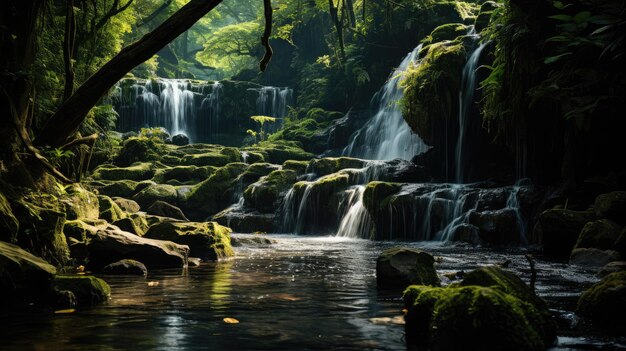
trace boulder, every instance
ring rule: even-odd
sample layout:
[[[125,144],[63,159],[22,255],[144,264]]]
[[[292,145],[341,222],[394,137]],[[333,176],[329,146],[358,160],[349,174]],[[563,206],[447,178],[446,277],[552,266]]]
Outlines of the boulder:
[[[469,219],[469,223],[479,228],[481,242],[493,245],[506,245],[514,243],[519,243],[519,233],[517,233],[517,215],[514,209],[507,208],[497,210],[478,212],[474,211],[470,212]]]
[[[138,212],[141,208],[137,202],[132,200],[120,197],[114,197],[113,200],[120,208],[122,210],[130,214]]]
[[[212,220],[217,222],[222,225],[230,228],[237,233],[255,233],[259,232],[268,233],[275,231],[275,220],[276,215],[272,213],[267,214],[256,211],[251,211],[248,209],[242,209],[234,207],[231,207],[213,216]]]
[[[609,193],[603,194],[596,197],[594,204],[595,215],[599,218],[606,218],[623,225],[626,225],[626,191],[617,191]]]
[[[626,327],[626,320],[624,317],[626,314],[626,272],[621,272],[609,274],[600,281],[584,292],[578,301],[576,312],[588,322],[594,325],[608,329],[622,334]]]
[[[577,248],[572,251],[570,258],[570,264],[589,267],[602,267],[609,263],[609,262],[621,260],[621,256],[618,251],[610,250],[604,250],[593,248]]]
[[[604,277],[612,273],[626,271],[626,261],[615,261],[607,263],[598,273],[598,276],[603,277]]]
[[[142,263],[138,261],[130,259],[124,259],[105,266],[102,270],[103,274],[124,275],[136,275],[147,276],[147,270],[146,266]]]
[[[590,211],[576,211],[561,209],[551,209],[543,212],[539,217],[535,231],[540,236],[543,246],[543,250],[545,254],[561,258],[566,258],[571,252],[575,245],[581,231],[585,224],[595,219],[595,214]]]
[[[614,249],[616,243],[622,230],[621,226],[610,220],[604,219],[589,222],[583,227],[576,244],[575,248],[596,248],[604,250]]]
[[[114,181],[129,180],[138,181],[151,179],[154,175],[155,171],[152,163],[148,162],[141,163],[136,163],[128,167],[119,167],[101,166],[96,169],[92,175],[94,179]]]
[[[384,251],[377,259],[376,267],[377,285],[381,288],[404,288],[409,285],[414,284],[439,286],[440,282],[434,267],[434,257],[429,253],[416,249],[400,247],[395,247]]]
[[[131,233],[113,229],[100,230],[91,239],[87,245],[87,249],[89,260],[89,267],[93,269],[99,269],[111,263],[124,259],[133,259],[144,263],[149,269],[156,268],[176,268],[185,266],[189,251],[189,247],[184,245],[180,245],[170,241],[157,240],[140,237]]]
[[[59,275],[54,278],[52,285],[55,289],[61,291],[68,291],[72,292],[76,299],[76,304],[79,306],[91,306],[106,301],[110,294],[110,286],[103,280],[93,276],[82,276]]]
[[[70,220],[82,218],[93,219],[99,219],[99,204],[98,197],[91,192],[86,190],[79,183],[69,185],[66,189],[66,194],[61,198],[61,202],[64,204],[66,216]]]
[[[188,145],[190,142],[189,138],[184,134],[177,134],[171,137],[171,143],[174,145],[181,146]]]
[[[165,221],[152,225],[145,235],[148,238],[172,241],[189,247],[191,256],[200,258],[204,260],[216,260],[233,256],[234,254],[231,246],[230,237],[231,229],[213,222],[181,222]]]
[[[255,246],[266,246],[271,245],[276,243],[276,240],[271,239],[261,235],[236,234],[238,235],[231,235],[231,244],[233,247],[250,246],[254,247]]]
[[[107,196],[100,195],[98,198],[100,213],[99,219],[100,218],[112,223],[127,217],[126,213],[124,213],[120,207],[113,201],[113,199]]]
[[[330,174],[335,173],[343,169],[352,168],[360,169],[366,166],[368,161],[354,158],[346,157],[341,157],[333,158],[330,157],[326,158],[315,159],[311,160],[307,168],[307,172],[314,173],[319,177]]]
[[[406,339],[408,348],[425,348],[444,351],[451,350],[544,350],[553,344],[556,339],[550,320],[545,317],[547,310],[542,311],[532,304],[496,288],[475,286],[439,288],[413,285],[406,289],[403,296],[407,313],[405,317]]]
[[[176,203],[178,199],[178,194],[177,190],[174,186],[165,184],[157,184],[153,185],[150,185],[143,189],[133,196],[133,200],[137,202],[142,208],[147,208],[151,206],[154,202],[159,200],[171,203]]]
[[[112,182],[98,189],[99,194],[114,197],[131,198],[136,192],[137,182],[129,180],[121,180]]]
[[[290,189],[292,185],[296,182],[297,175],[296,171],[288,170],[275,170],[255,183],[250,185],[244,192],[245,205],[258,210],[261,212],[274,212],[277,207],[277,202],[281,201],[285,192]]]
[[[142,236],[146,233],[144,232],[148,229],[144,229],[138,226],[136,222],[133,218],[127,217],[114,222],[113,225],[117,227],[123,231],[131,233],[140,236]]]
[[[49,290],[50,284],[56,272],[56,268],[41,258],[35,256],[15,245],[0,241],[0,291],[2,291],[2,299],[0,299],[0,305],[11,304],[16,298],[28,303],[39,300],[43,298],[43,294]]]
[[[146,212],[150,214],[165,217],[176,219],[180,220],[189,221],[184,214],[179,208],[164,201],[157,200],[149,207]]]
[[[466,242],[474,245],[478,245],[481,241],[480,237],[480,229],[473,225],[464,223],[457,226],[453,229],[451,239],[453,241],[457,241]]]

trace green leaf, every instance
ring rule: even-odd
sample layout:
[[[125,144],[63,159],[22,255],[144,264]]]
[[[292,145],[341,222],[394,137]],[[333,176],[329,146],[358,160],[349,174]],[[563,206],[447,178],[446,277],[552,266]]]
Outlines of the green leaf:
[[[568,15],[563,14],[559,14],[557,15],[549,16],[549,18],[558,20],[564,22],[569,22],[573,20],[573,17]]]
[[[591,16],[591,13],[588,11],[582,11],[575,16],[574,19],[575,22],[581,24],[579,23],[587,22]]]
[[[572,54],[571,52],[568,52],[558,55],[545,58],[544,61],[545,64],[550,64],[558,61],[564,57]]]

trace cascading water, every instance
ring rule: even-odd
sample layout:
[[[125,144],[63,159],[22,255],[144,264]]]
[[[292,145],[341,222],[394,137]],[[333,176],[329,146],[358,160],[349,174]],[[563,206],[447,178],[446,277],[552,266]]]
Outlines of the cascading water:
[[[347,211],[343,216],[337,232],[336,236],[340,237],[357,238],[361,238],[372,239],[368,234],[371,230],[372,226],[371,218],[367,212],[363,202],[363,194],[366,186],[358,185],[346,191],[347,195]]]
[[[376,94],[372,100],[372,104],[377,112],[373,116],[366,124],[351,137],[350,143],[343,151],[343,155],[368,159],[387,160],[398,158],[409,160],[414,156],[427,150],[428,148],[418,135],[412,133],[410,128],[403,118],[400,110],[399,103],[403,93],[402,89],[399,84],[406,70],[412,65],[419,65],[418,56],[423,45],[419,45],[405,57],[398,67],[390,76],[387,82]]]
[[[474,103],[474,95],[476,88],[476,72],[480,56],[487,43],[481,43],[473,52],[470,56],[463,70],[461,89],[459,93],[458,132],[455,155],[456,182],[460,183],[465,182],[467,162],[465,155],[468,149],[471,148],[471,144],[466,141],[466,136],[469,130],[471,107]]]
[[[209,142],[215,142],[220,129],[220,97],[223,87],[222,83],[217,81],[209,86],[203,86],[202,91],[203,95],[206,95],[200,106],[200,110],[204,118],[201,118],[198,122],[199,131],[204,135],[208,137]]]
[[[278,120],[274,123],[270,124],[266,127],[268,132],[275,132],[282,124],[283,118],[287,116],[287,106],[292,105],[293,95],[293,90],[286,87],[277,87],[267,86],[259,89],[258,91],[259,95],[256,101],[256,110],[258,115],[274,117]]]

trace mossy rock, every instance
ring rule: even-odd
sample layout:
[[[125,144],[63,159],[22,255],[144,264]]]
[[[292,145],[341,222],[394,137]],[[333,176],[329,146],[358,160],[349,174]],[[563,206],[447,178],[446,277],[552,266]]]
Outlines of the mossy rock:
[[[77,242],[87,242],[91,236],[95,235],[98,230],[106,229],[107,225],[106,220],[102,220],[88,221],[79,219],[77,220],[69,220],[65,222],[64,229],[64,233],[68,241],[72,239]]]
[[[467,26],[463,24],[459,23],[449,23],[440,26],[434,29],[429,36],[422,40],[422,43],[426,45],[443,41],[449,40],[453,40],[460,36],[467,35]]]
[[[224,147],[222,149],[204,153],[187,155],[182,158],[181,163],[185,165],[208,166],[221,167],[234,162],[241,162],[242,158],[241,154],[238,149],[229,147]]]
[[[405,290],[404,297],[407,310],[406,327],[407,343],[409,347],[427,347],[433,350],[458,350],[462,349],[481,350],[544,350],[555,342],[555,336],[545,332],[545,324],[549,323],[541,312],[534,305],[496,288],[474,286],[439,288],[420,286],[410,286]]]
[[[138,181],[151,179],[155,173],[152,163],[145,162],[143,163],[136,163],[131,166],[125,167],[100,167],[95,170],[93,174],[93,178],[96,179],[116,181],[123,180],[131,180]]]
[[[244,172],[238,177],[242,184],[242,188],[246,188],[251,184],[257,182],[261,178],[269,174],[274,171],[279,170],[281,167],[277,165],[266,163],[254,163],[249,166],[245,172]]]
[[[626,226],[626,191],[617,191],[600,195],[595,199],[594,206],[595,213],[598,218],[606,218]]]
[[[150,185],[133,196],[133,200],[137,202],[142,208],[147,208],[151,206],[154,202],[159,201],[164,201],[170,203],[177,203],[179,199],[177,188],[174,186],[166,184],[157,184],[155,185]]]
[[[144,237],[155,239],[172,241],[180,244],[189,246],[190,250],[190,256],[214,261],[220,259],[230,257],[234,255],[230,242],[230,228],[221,225],[215,222],[171,222],[167,221],[152,225]]]
[[[283,163],[282,168],[286,170],[291,170],[295,171],[298,176],[305,174],[308,166],[309,162],[305,161],[288,160]]]
[[[396,247],[383,251],[378,258],[376,264],[376,270],[377,284],[379,288],[399,288],[403,289],[412,284],[439,286],[440,282],[434,267],[434,257],[429,253],[416,249],[401,247]]]
[[[81,276],[57,275],[53,281],[53,287],[57,290],[63,291],[64,290],[71,291],[76,297],[78,306],[91,306],[108,300],[111,291],[109,285],[103,280],[93,276]]]
[[[108,196],[113,197],[118,197],[129,198],[133,196],[136,192],[137,182],[130,180],[121,180],[112,182],[98,189],[99,194]]]
[[[580,233],[586,223],[595,220],[595,214],[591,211],[575,211],[563,209],[552,209],[544,211],[540,216],[534,231],[539,236],[543,246],[544,253],[553,256],[560,258],[568,258],[577,241]]]
[[[100,213],[99,218],[103,219],[111,223],[115,222],[119,220],[127,217],[126,213],[122,211],[120,207],[117,205],[113,199],[107,196],[100,195],[98,198]]]
[[[210,166],[199,167],[197,166],[177,166],[174,167],[157,170],[153,178],[154,181],[158,183],[165,183],[172,180],[176,180],[182,182],[194,182],[196,183],[206,179],[214,172],[215,168]]]
[[[162,140],[156,137],[132,137],[125,141],[115,161],[119,166],[128,166],[136,162],[143,162],[160,160],[165,150],[165,145]]]
[[[56,272],[56,268],[41,258],[34,255],[13,244],[0,241],[0,289],[2,292],[2,299],[0,299],[0,305],[12,305],[17,299],[27,303],[45,298],[44,293],[48,291],[51,282]]]
[[[386,207],[389,197],[397,193],[401,189],[402,185],[398,183],[394,183],[376,181],[368,183],[363,195],[363,199],[364,205],[370,214],[374,217],[378,216],[378,211]]]
[[[239,175],[246,171],[249,166],[243,163],[231,163],[218,169],[206,180],[193,187],[186,200],[185,203],[181,203],[181,207],[187,214],[195,212],[199,214],[203,213],[205,218],[220,211],[232,202],[235,189],[239,183],[238,180]]]
[[[302,149],[301,143],[281,140],[279,141],[267,141],[261,142],[251,147],[245,148],[244,151],[249,152],[256,152],[262,154],[265,162],[276,164],[281,164],[288,160],[311,160],[316,156]]]
[[[146,212],[150,214],[175,219],[181,220],[188,221],[188,220],[184,214],[181,209],[164,201],[158,200],[151,204],[152,205],[147,208]]]
[[[65,206],[65,211],[67,218],[71,220],[80,218],[97,219],[99,218],[99,204],[98,197],[91,192],[85,189],[79,184],[71,184],[66,189],[66,195],[63,196],[61,200]]]
[[[446,132],[446,121],[457,111],[458,99],[458,92],[460,88],[462,71],[467,59],[467,54],[464,44],[459,41],[446,41],[433,44],[424,49],[427,53],[419,65],[410,66],[401,82],[404,93],[401,103],[403,116],[413,131],[419,135],[429,145],[436,147],[443,145],[445,138],[440,137]]]
[[[120,219],[112,223],[115,227],[116,226],[122,230],[139,236],[143,236],[145,233],[146,229],[141,228],[136,222],[133,218],[128,217],[126,218]]]
[[[19,228],[19,222],[13,213],[11,206],[9,202],[5,196],[0,191],[0,240],[8,242],[16,242]]]
[[[619,225],[612,221],[607,219],[602,219],[596,221],[588,222],[582,229],[575,246],[575,249],[580,248],[596,248],[605,250],[614,249],[623,228]]]
[[[485,29],[489,27],[492,16],[496,13],[496,9],[498,9],[501,5],[494,1],[486,1],[481,5],[479,13],[476,17],[474,22],[474,26],[477,32],[481,32]]]
[[[112,197],[113,201],[125,212],[130,213],[135,213],[139,211],[140,211],[141,207],[140,206],[136,201],[125,198],[119,197]]]
[[[624,271],[610,274],[587,290],[583,293],[578,302],[576,312],[586,320],[593,325],[608,329],[622,334],[626,326],[626,321],[624,317],[626,314],[626,271]]]
[[[110,264],[104,267],[102,271],[103,274],[124,275],[134,275],[147,276],[147,270],[146,266],[142,263],[138,261],[129,259],[125,259]]]
[[[327,158],[315,159],[310,162],[307,169],[307,172],[315,173],[318,176],[322,176],[337,172],[341,170],[350,168],[359,169],[365,167],[367,163],[367,161],[359,159],[347,157],[340,157],[336,158]]]
[[[274,212],[277,207],[276,204],[282,200],[282,195],[296,182],[297,174],[295,171],[281,169],[283,170],[275,170],[268,175],[262,178],[257,182],[248,186],[244,193],[244,198],[246,206],[254,208],[262,212]]]

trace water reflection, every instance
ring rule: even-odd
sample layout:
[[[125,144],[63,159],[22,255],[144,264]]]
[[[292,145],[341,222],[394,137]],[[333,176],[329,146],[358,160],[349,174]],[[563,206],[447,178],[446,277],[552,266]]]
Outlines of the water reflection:
[[[130,347],[154,350],[238,349],[247,350],[337,350],[401,350],[405,348],[403,326],[392,323],[373,323],[371,319],[390,320],[401,314],[402,305],[399,293],[378,291],[375,282],[375,259],[381,251],[398,243],[347,239],[275,235],[278,244],[267,247],[238,247],[237,257],[232,260],[190,268],[186,271],[174,270],[151,271],[146,279],[135,277],[106,277],[112,288],[112,296],[108,304],[78,311],[71,315],[31,315],[13,312],[0,315],[2,349],[13,350],[122,350]],[[575,299],[583,287],[593,283],[597,278],[581,269],[562,264],[537,260],[538,290],[560,314],[569,315],[575,306]],[[437,268],[441,274],[511,260],[510,268],[527,280],[529,272],[522,252],[489,250],[473,247],[418,243],[402,243],[410,246],[425,247],[439,257]],[[236,318],[240,324],[224,324],[224,317]],[[148,286],[150,281],[159,282],[157,286]]]

